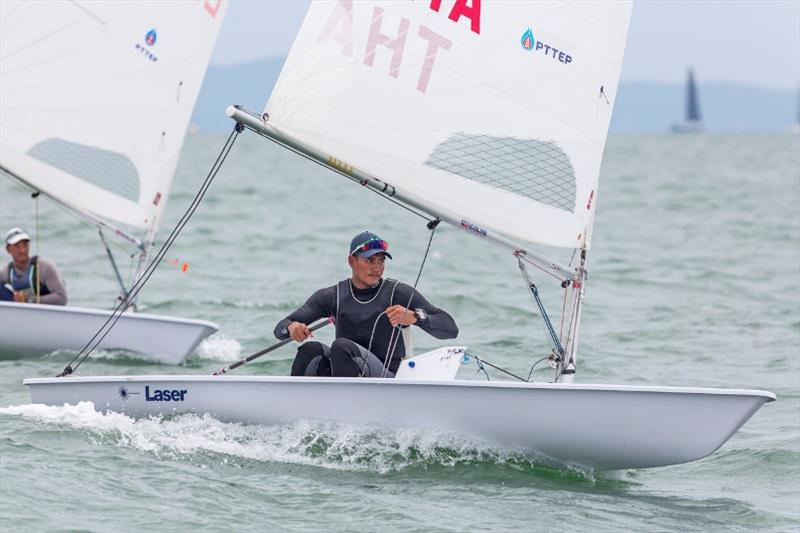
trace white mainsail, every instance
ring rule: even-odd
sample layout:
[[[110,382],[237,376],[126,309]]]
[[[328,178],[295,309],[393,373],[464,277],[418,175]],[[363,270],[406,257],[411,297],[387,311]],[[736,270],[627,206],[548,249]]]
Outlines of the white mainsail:
[[[599,170],[619,78],[631,8],[630,2],[535,2],[462,0],[400,1],[388,2],[339,0],[312,4],[265,109],[271,125],[309,146],[338,159],[333,166],[352,166],[380,178],[408,196],[421,198],[436,211],[454,214],[463,228],[482,236],[492,231],[534,243],[567,248],[588,247],[597,193]]]
[[[132,283],[141,279],[171,188],[184,137],[227,5],[226,0],[202,0],[137,2],[121,1],[1,1],[0,6],[0,169],[94,222],[100,228],[107,227],[139,248],[139,261]],[[114,332],[92,337],[110,323],[112,311],[69,306],[53,307],[0,302],[2,348],[0,357],[38,355],[60,349],[84,350],[98,338],[95,348],[128,350],[171,365],[183,361],[203,339],[218,329],[217,325],[207,321],[129,312],[114,319]],[[108,249],[126,303],[135,303],[136,292],[125,286]],[[144,235],[139,239],[113,223],[136,229]]]
[[[217,0],[138,2],[20,2],[3,0],[0,4],[0,166],[58,201],[84,213],[155,233],[169,193],[186,131],[228,2]]]

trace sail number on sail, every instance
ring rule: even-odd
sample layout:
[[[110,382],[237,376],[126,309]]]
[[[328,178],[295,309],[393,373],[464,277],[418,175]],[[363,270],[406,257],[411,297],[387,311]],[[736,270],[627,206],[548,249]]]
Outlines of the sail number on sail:
[[[422,93],[426,92],[438,53],[441,49],[450,50],[453,42],[427,26],[420,24],[416,33],[410,32],[411,20],[401,16],[396,37],[385,33],[383,29],[384,8],[374,6],[363,60],[363,64],[373,68],[377,46],[387,47],[393,54],[388,74],[395,78],[399,77],[408,35],[427,41],[427,52],[418,75],[416,89]],[[340,46],[342,54],[348,57],[354,57],[354,42],[355,38],[353,8],[353,0],[339,0],[338,8],[333,10],[318,41],[333,40]],[[463,18],[469,21],[469,30],[480,35],[481,0],[456,0],[449,11],[448,18],[457,23]],[[446,10],[441,10],[443,0],[431,0],[428,7],[435,12],[444,14]]]

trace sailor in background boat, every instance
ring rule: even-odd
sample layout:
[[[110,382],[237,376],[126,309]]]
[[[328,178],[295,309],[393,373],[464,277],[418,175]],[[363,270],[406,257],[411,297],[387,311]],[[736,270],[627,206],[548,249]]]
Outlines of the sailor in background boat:
[[[11,255],[12,261],[0,269],[0,300],[57,305],[67,305],[67,294],[65,285],[55,265],[51,262],[37,257],[30,258],[29,251],[30,237],[22,228],[15,227],[8,231],[5,238],[6,251]]]
[[[307,342],[299,347],[291,370],[292,376],[393,377],[405,353],[405,347],[401,328],[416,325],[438,339],[448,339],[457,337],[458,329],[452,317],[446,312],[432,305],[414,287],[383,277],[385,259],[392,259],[387,242],[371,232],[365,231],[353,237],[349,248],[348,263],[352,271],[352,277],[317,291],[302,306],[277,324],[274,335],[281,340],[289,337],[300,343],[313,336],[307,325],[324,317],[335,317],[336,338],[330,347],[318,342]]]

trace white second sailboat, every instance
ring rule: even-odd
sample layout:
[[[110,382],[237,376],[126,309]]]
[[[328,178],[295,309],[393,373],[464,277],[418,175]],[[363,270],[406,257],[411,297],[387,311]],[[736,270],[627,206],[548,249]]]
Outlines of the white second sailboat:
[[[112,2],[49,2],[3,1],[0,5],[0,170],[76,213],[100,230],[138,249],[138,269],[126,285],[110,257],[124,298],[145,270],[169,195],[187,129],[227,5],[221,0]],[[0,302],[0,357],[19,357],[45,353],[58,349],[82,349],[109,318],[111,310]],[[217,330],[217,325],[208,321],[126,312],[97,347],[130,350],[164,363],[180,363],[206,337]]]

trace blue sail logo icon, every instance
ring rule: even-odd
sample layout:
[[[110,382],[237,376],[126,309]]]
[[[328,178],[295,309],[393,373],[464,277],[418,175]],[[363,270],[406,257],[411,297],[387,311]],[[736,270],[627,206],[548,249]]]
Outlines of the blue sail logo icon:
[[[533,49],[535,41],[533,33],[531,28],[528,28],[523,34],[521,38],[521,44],[524,49],[530,51]]]

